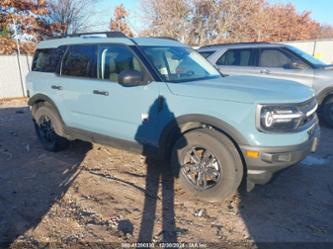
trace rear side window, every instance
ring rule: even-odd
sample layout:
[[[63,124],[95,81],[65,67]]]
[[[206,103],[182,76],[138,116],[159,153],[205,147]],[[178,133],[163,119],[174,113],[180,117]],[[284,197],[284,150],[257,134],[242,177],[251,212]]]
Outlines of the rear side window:
[[[58,47],[60,48],[44,49],[38,49],[35,54],[32,65],[32,71],[45,72],[50,72],[54,73],[58,71],[58,67],[64,53],[65,49],[65,47]]]
[[[259,66],[262,67],[275,67],[282,68],[287,66],[292,63],[292,59],[287,56],[286,54],[281,51],[277,49],[262,49],[260,54],[259,61]]]
[[[70,46],[63,60],[62,65],[62,70],[61,74],[63,75],[70,76],[83,77],[96,78],[97,71],[96,60],[97,55],[96,54],[97,46],[93,45],[73,45],[75,46]]]
[[[216,52],[214,51],[198,51],[203,57],[207,58],[214,53]]]
[[[253,50],[251,49],[231,49],[226,52],[220,57],[216,63],[217,65],[234,66],[252,66],[254,65],[253,60]]]

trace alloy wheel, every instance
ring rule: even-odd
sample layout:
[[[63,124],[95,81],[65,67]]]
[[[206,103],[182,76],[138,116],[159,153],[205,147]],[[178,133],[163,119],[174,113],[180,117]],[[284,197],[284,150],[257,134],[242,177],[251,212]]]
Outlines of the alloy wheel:
[[[196,146],[191,148],[186,153],[183,162],[181,170],[187,181],[191,183],[194,187],[200,191],[203,191],[213,187],[220,181],[222,172],[220,163],[216,156],[206,148]]]

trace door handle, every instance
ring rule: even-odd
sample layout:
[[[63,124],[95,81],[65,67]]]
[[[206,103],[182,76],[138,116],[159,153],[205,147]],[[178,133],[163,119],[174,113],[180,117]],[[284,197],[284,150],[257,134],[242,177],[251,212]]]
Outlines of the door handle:
[[[93,94],[101,95],[108,96],[109,96],[109,92],[105,91],[93,90]]]
[[[52,85],[51,88],[57,90],[63,90],[63,87],[58,85]]]
[[[270,72],[271,71],[267,69],[264,69],[260,70],[260,73],[263,74],[269,74]]]

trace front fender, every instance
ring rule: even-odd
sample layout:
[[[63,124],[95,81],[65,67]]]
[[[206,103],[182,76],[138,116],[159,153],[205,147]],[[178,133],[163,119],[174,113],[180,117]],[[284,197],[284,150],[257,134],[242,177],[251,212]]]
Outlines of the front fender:
[[[317,100],[319,105],[321,105],[323,103],[327,96],[332,95],[333,95],[333,87],[328,87],[330,88],[326,88],[317,95]]]
[[[247,140],[246,140],[242,134],[229,124],[217,118],[211,116],[198,114],[190,114],[178,117],[168,123],[162,132],[160,138],[159,143],[159,147],[162,154],[166,156],[171,152],[172,146],[174,142],[186,132],[193,129],[200,128],[204,126],[210,126],[228,136],[236,145],[236,146],[248,144]]]

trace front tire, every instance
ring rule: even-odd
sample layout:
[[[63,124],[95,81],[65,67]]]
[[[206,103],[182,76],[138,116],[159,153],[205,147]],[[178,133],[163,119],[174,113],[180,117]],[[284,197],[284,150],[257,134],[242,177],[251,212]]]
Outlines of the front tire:
[[[322,109],[322,114],[324,119],[327,124],[328,125],[333,128],[333,96],[332,96],[326,100],[325,101],[323,104]]]
[[[171,158],[171,162],[174,172],[178,177],[181,184],[187,192],[194,194],[197,198],[211,202],[222,201],[231,195],[236,192],[242,180],[243,174],[243,165],[240,154],[231,140],[225,135],[213,129],[198,129],[184,134],[174,145]]]
[[[70,142],[65,138],[57,134],[62,127],[60,119],[56,113],[50,105],[46,104],[42,104],[36,111],[34,115],[35,125],[35,129],[38,137],[41,142],[43,147],[48,151],[55,152],[63,150],[67,148]]]

